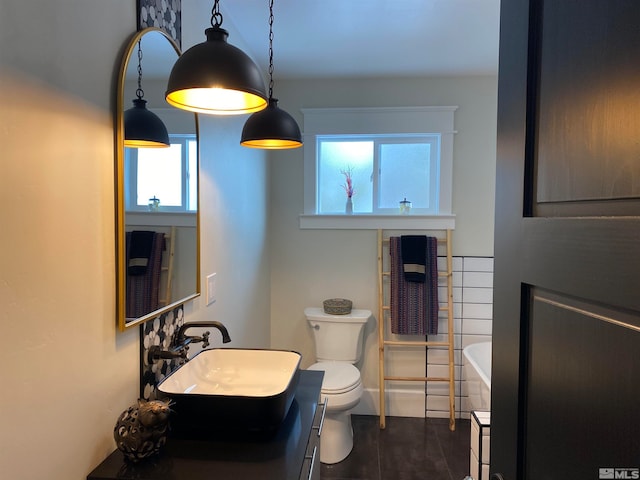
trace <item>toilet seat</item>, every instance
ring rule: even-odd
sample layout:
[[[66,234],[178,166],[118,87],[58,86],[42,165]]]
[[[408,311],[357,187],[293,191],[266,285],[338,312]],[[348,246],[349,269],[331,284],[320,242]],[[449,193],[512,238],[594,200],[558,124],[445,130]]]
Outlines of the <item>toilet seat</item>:
[[[361,382],[361,378],[360,371],[352,364],[344,362],[317,362],[307,369],[312,370],[325,371],[321,389],[323,394],[334,395],[348,392],[356,388]]]

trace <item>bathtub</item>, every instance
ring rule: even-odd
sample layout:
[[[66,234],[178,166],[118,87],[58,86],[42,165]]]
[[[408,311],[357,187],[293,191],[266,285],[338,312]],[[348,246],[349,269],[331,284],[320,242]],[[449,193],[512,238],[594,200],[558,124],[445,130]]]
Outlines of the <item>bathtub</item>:
[[[463,349],[464,364],[464,370],[466,379],[467,391],[471,411],[476,410],[490,411],[491,395],[491,342],[482,342],[469,345]]]

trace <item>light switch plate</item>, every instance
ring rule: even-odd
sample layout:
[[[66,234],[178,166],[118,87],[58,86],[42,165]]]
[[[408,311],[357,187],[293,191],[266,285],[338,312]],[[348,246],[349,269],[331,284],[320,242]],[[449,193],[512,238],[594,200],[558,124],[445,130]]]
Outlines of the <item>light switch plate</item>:
[[[216,273],[212,273],[206,277],[206,292],[207,306],[210,305],[216,301]]]

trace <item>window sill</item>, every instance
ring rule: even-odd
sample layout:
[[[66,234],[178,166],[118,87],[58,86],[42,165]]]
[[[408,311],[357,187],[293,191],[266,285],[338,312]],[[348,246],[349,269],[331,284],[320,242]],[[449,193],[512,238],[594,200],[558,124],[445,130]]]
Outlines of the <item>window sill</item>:
[[[302,214],[299,218],[299,225],[300,229],[345,229],[368,230],[386,229],[393,230],[432,230],[455,229],[455,215],[420,215],[416,214],[404,215],[372,215],[374,214],[334,215]]]
[[[188,212],[126,212],[125,223],[128,225],[135,225],[136,227],[147,226],[165,226],[188,227],[195,227],[197,223],[196,213]]]

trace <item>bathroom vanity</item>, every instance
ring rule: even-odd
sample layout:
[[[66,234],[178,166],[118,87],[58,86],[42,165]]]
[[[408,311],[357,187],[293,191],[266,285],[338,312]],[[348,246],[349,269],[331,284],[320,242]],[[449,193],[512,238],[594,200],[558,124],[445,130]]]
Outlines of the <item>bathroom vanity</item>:
[[[214,478],[218,480],[254,478],[280,480],[318,480],[320,471],[320,437],[323,415],[323,407],[319,402],[323,373],[318,371],[303,371],[300,375],[295,397],[285,419],[277,430],[266,435],[248,432],[229,432],[216,434],[208,439],[169,438],[160,455],[137,464],[127,462],[120,451],[116,450],[88,475],[87,480],[137,479],[142,480],[201,480]]]

